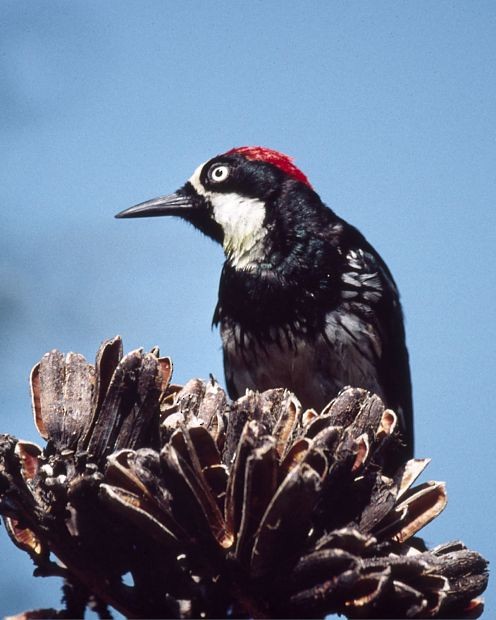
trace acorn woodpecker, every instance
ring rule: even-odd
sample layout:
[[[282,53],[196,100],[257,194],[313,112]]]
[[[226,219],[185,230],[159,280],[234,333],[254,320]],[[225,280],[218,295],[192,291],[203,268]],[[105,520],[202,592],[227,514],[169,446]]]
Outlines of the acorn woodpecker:
[[[227,388],[232,399],[243,395],[247,388],[261,390],[285,386],[294,392],[304,407],[320,410],[346,385],[361,387],[377,394],[397,413],[404,444],[403,456],[411,457],[413,453],[413,422],[410,371],[398,290],[386,263],[358,230],[339,217],[324,204],[306,177],[287,155],[262,147],[238,147],[211,159],[197,168],[186,184],[175,193],[139,204],[120,213],[115,217],[124,218],[173,215],[183,218],[223,246],[226,258],[221,275],[218,300],[213,319],[215,325],[220,324]]]

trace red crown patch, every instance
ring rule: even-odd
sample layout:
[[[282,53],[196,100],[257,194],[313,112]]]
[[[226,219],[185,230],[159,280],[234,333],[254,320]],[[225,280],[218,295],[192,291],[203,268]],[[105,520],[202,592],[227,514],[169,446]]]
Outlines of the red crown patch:
[[[251,160],[263,161],[275,166],[290,176],[311,188],[312,187],[306,175],[298,168],[294,164],[292,158],[282,153],[272,149],[258,146],[256,147],[245,146],[234,148],[228,151],[225,155],[239,154]]]

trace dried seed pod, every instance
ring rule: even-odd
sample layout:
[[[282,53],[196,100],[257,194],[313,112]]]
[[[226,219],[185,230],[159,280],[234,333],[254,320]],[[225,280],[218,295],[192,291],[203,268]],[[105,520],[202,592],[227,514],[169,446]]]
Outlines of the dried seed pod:
[[[36,426],[43,438],[52,440],[57,447],[74,449],[91,423],[93,394],[95,386],[95,370],[81,355],[70,353],[65,357],[58,351],[52,351],[44,356],[39,364],[34,367],[31,376],[31,383],[32,399]]]
[[[112,339],[103,342],[100,347],[96,355],[95,368],[96,383],[95,392],[95,413],[98,414],[109,387],[112,378],[117,367],[123,356],[123,347],[121,338],[117,336]]]

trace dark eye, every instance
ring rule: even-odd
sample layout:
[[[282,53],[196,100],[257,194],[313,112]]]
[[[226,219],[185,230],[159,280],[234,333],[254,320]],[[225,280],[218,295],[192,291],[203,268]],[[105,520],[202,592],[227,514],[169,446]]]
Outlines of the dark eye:
[[[216,183],[225,181],[228,177],[230,173],[230,168],[226,165],[216,165],[211,168],[209,172],[209,176],[211,181]]]

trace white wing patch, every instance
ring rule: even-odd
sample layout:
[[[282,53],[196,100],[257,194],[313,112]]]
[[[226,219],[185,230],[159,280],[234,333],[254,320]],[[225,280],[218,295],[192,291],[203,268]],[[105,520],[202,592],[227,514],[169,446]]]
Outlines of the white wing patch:
[[[267,232],[264,226],[265,214],[265,203],[255,198],[248,198],[235,193],[223,193],[206,190],[200,182],[200,174],[203,164],[194,171],[189,181],[196,191],[211,203],[213,210],[213,216],[223,229],[224,237],[223,245],[226,256],[232,265],[238,269],[249,269],[263,257],[263,240]]]
[[[341,293],[343,299],[350,300],[358,296],[368,302],[377,302],[381,298],[383,290],[381,279],[376,266],[372,255],[360,249],[356,250],[350,250],[346,256],[350,271],[344,272],[341,279],[345,287]]]

